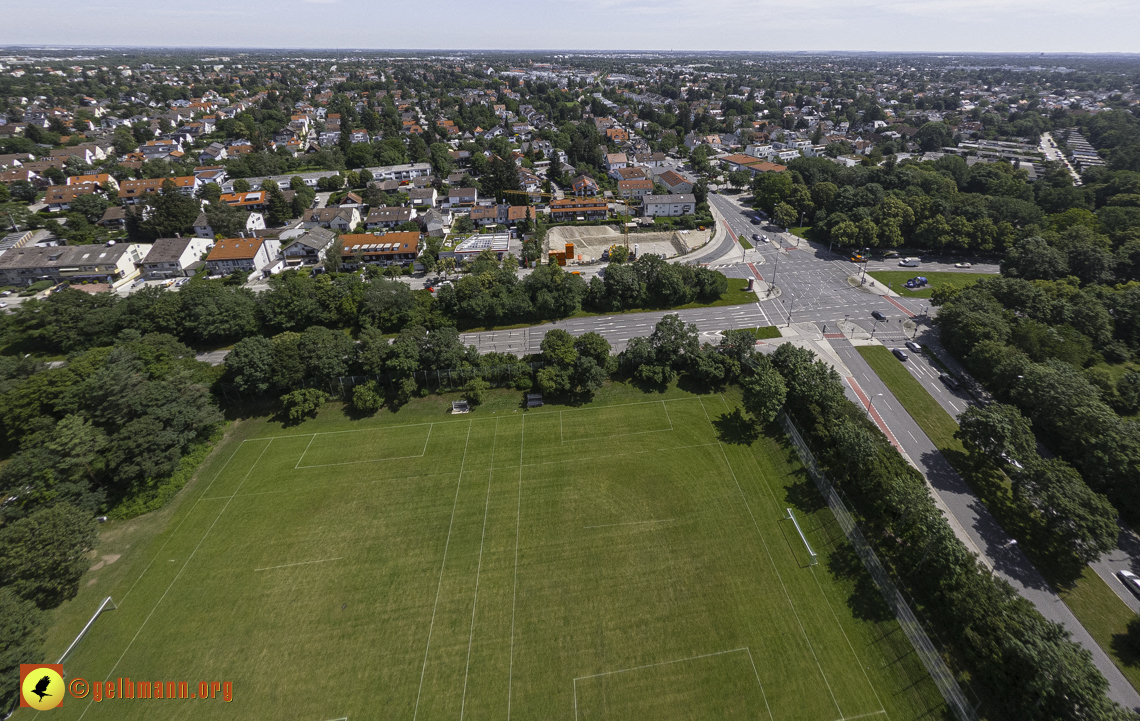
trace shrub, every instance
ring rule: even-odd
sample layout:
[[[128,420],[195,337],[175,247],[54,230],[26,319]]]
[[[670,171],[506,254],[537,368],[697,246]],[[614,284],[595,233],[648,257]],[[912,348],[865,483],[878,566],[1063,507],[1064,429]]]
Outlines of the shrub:
[[[321,390],[313,388],[304,388],[287,393],[281,397],[281,401],[288,415],[289,421],[298,422],[308,416],[314,417],[322,404],[327,401],[329,397],[327,393]]]

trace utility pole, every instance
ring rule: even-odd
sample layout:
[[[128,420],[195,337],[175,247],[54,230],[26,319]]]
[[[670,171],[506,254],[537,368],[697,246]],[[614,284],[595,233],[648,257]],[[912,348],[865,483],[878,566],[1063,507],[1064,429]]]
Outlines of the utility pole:
[[[778,272],[779,250],[777,250],[776,255],[775,265],[772,277],[772,279],[769,284],[769,295],[774,289],[776,276]]]
[[[793,298],[789,306],[788,315],[788,327],[790,327],[791,323],[792,310],[794,307],[795,298]]]

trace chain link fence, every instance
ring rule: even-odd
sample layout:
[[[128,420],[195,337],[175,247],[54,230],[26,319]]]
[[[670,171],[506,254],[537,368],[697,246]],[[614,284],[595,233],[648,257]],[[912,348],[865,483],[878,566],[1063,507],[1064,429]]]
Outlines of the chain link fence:
[[[921,623],[862,534],[840,495],[833,487],[817,463],[811,450],[786,412],[781,412],[780,420],[799,456],[856,553],[863,563],[886,602],[893,611],[903,631],[946,702],[960,721],[977,721],[979,717],[959,685],[953,673],[944,661],[943,655],[930,639]]]

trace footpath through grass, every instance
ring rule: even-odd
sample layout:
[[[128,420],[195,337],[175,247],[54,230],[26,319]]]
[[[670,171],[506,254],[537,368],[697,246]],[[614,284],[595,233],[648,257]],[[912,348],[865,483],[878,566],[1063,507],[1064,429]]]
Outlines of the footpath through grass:
[[[241,421],[169,508],[125,522],[107,522],[78,596],[58,609],[44,655],[54,660],[105,596],[113,596],[119,608],[101,616],[66,664],[67,677],[145,681],[231,681],[234,700],[69,700],[56,712],[61,720],[355,718],[457,718],[573,719],[594,718],[826,720],[883,717],[901,721],[947,717],[942,699],[783,436],[760,432],[742,416],[737,394],[696,395],[672,388],[658,394],[611,382],[588,404],[524,410],[519,392],[495,391],[469,415],[448,415],[450,395],[430,396],[367,418],[352,418],[339,403],[324,405],[318,417],[290,427],[273,417]],[[785,512],[791,507],[820,561],[815,566]]]
[[[936,287],[949,283],[960,289],[972,284],[982,279],[995,277],[995,274],[963,272],[927,272],[921,267],[895,271],[881,271],[867,272],[870,276],[883,285],[893,284],[891,290],[897,292],[900,296],[914,298],[929,298]],[[905,285],[906,281],[917,276],[927,277],[929,284],[923,288],[915,289],[908,289]]]
[[[1030,558],[1081,623],[1114,662],[1133,686],[1140,690],[1140,657],[1123,643],[1127,623],[1135,614],[1090,567],[1057,560],[1057,555],[1046,551],[1051,543],[1042,539],[1039,520],[1026,515],[1014,499],[1009,479],[1003,472],[989,465],[979,466],[971,461],[962,443],[953,436],[958,427],[956,422],[885,346],[859,346],[859,352],[911,416],[982,500],[1006,532],[1021,542],[1019,546]]]

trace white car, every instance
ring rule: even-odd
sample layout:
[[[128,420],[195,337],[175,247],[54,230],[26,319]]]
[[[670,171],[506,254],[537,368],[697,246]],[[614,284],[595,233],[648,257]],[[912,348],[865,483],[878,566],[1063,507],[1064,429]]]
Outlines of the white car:
[[[8,303],[4,302],[0,302],[0,308],[4,308],[8,307]]]
[[[1120,570],[1116,574],[1123,585],[1127,588],[1135,595],[1140,596],[1140,577],[1130,571],[1124,570]]]
[[[954,268],[963,268],[967,269],[972,267],[971,263],[967,262],[960,262],[955,264]]]

